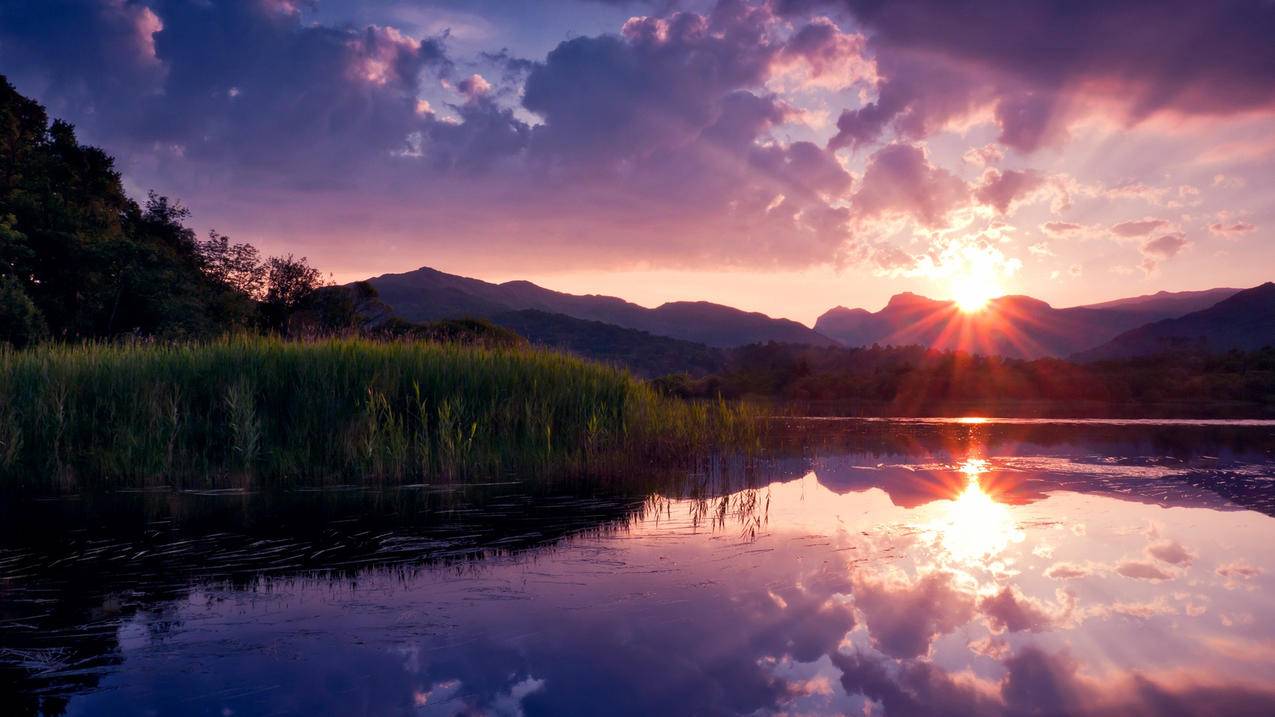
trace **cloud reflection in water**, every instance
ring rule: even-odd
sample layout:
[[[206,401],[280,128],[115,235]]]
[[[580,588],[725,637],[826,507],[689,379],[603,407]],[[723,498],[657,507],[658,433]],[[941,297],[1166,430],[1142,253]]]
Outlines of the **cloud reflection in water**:
[[[67,714],[194,711],[423,714],[746,714],[1029,715],[1274,714],[1275,614],[1269,547],[1275,539],[1275,519],[1148,480],[1120,477],[1118,461],[1105,462],[1102,477],[1076,478],[1077,461],[1036,448],[1008,456],[981,444],[960,455],[830,454],[765,486],[731,496],[722,515],[705,512],[703,502],[673,497],[617,530],[583,533],[526,553],[491,557],[463,568],[369,569],[347,579],[295,573],[235,585],[210,579],[135,614],[120,626],[119,660],[99,689],[73,696]]]

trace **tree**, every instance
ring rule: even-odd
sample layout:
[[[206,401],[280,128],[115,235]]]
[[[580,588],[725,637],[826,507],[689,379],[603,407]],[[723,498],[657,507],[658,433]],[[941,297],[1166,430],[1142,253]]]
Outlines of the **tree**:
[[[47,327],[43,317],[18,280],[11,276],[2,276],[0,280],[0,342],[20,349],[42,340],[47,334]]]
[[[126,194],[112,158],[100,149],[79,144],[71,124],[49,119],[41,106],[19,94],[0,76],[0,274],[12,278],[42,317],[52,335],[67,339],[107,337],[128,333],[173,337],[209,335],[252,324],[256,313],[251,283],[260,294],[261,272],[252,270],[254,249],[227,243],[223,264],[210,266],[193,231],[185,225],[191,214],[178,202],[152,192],[142,207]]]
[[[291,254],[283,257],[272,257],[267,262],[266,292],[261,307],[265,329],[286,333],[289,317],[297,310],[303,308],[311,301],[322,284],[321,273],[309,265],[306,257],[296,258]]]
[[[267,264],[261,260],[258,250],[249,243],[231,243],[230,238],[211,230],[207,239],[197,243],[197,250],[204,264],[204,271],[209,277],[231,289],[254,299],[262,299],[265,293],[268,269]]]

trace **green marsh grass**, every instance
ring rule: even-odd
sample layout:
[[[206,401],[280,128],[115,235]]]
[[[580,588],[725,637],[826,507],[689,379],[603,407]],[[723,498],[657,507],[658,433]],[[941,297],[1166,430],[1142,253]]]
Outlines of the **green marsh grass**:
[[[690,461],[722,448],[746,449],[757,444],[758,421],[746,408],[723,402],[686,402],[662,396],[622,370],[555,353],[522,348],[484,348],[451,344],[371,341],[352,339],[297,342],[243,336],[209,343],[54,345],[0,353],[0,481],[7,487],[40,488],[230,487],[350,482],[387,483],[441,479],[461,481],[485,480],[518,471],[520,477],[609,472]]]

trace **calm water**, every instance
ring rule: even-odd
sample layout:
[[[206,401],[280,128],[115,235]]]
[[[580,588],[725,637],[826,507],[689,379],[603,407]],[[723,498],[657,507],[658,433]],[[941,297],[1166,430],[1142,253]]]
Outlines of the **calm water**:
[[[791,423],[773,462],[648,489],[530,491],[518,481],[460,490],[421,486],[389,491],[315,491],[282,496],[141,494],[6,504],[0,534],[0,697],[8,713],[235,715],[674,714],[933,714],[1275,715],[1275,426],[1251,425],[814,421]]]

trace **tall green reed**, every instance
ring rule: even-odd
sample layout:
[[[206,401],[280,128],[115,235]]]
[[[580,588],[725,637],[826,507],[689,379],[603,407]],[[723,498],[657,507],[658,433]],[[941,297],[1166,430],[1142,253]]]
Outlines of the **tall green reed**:
[[[21,351],[0,351],[0,485],[30,487],[114,487],[162,484],[190,487],[335,481],[469,480],[514,471],[537,478],[572,472],[605,472],[686,461],[720,447],[745,448],[755,444],[758,421],[745,408],[725,403],[689,403],[663,397],[624,371],[560,354],[523,348],[483,348],[451,344],[338,340],[293,343],[274,338],[242,337],[207,343],[47,346]]]

